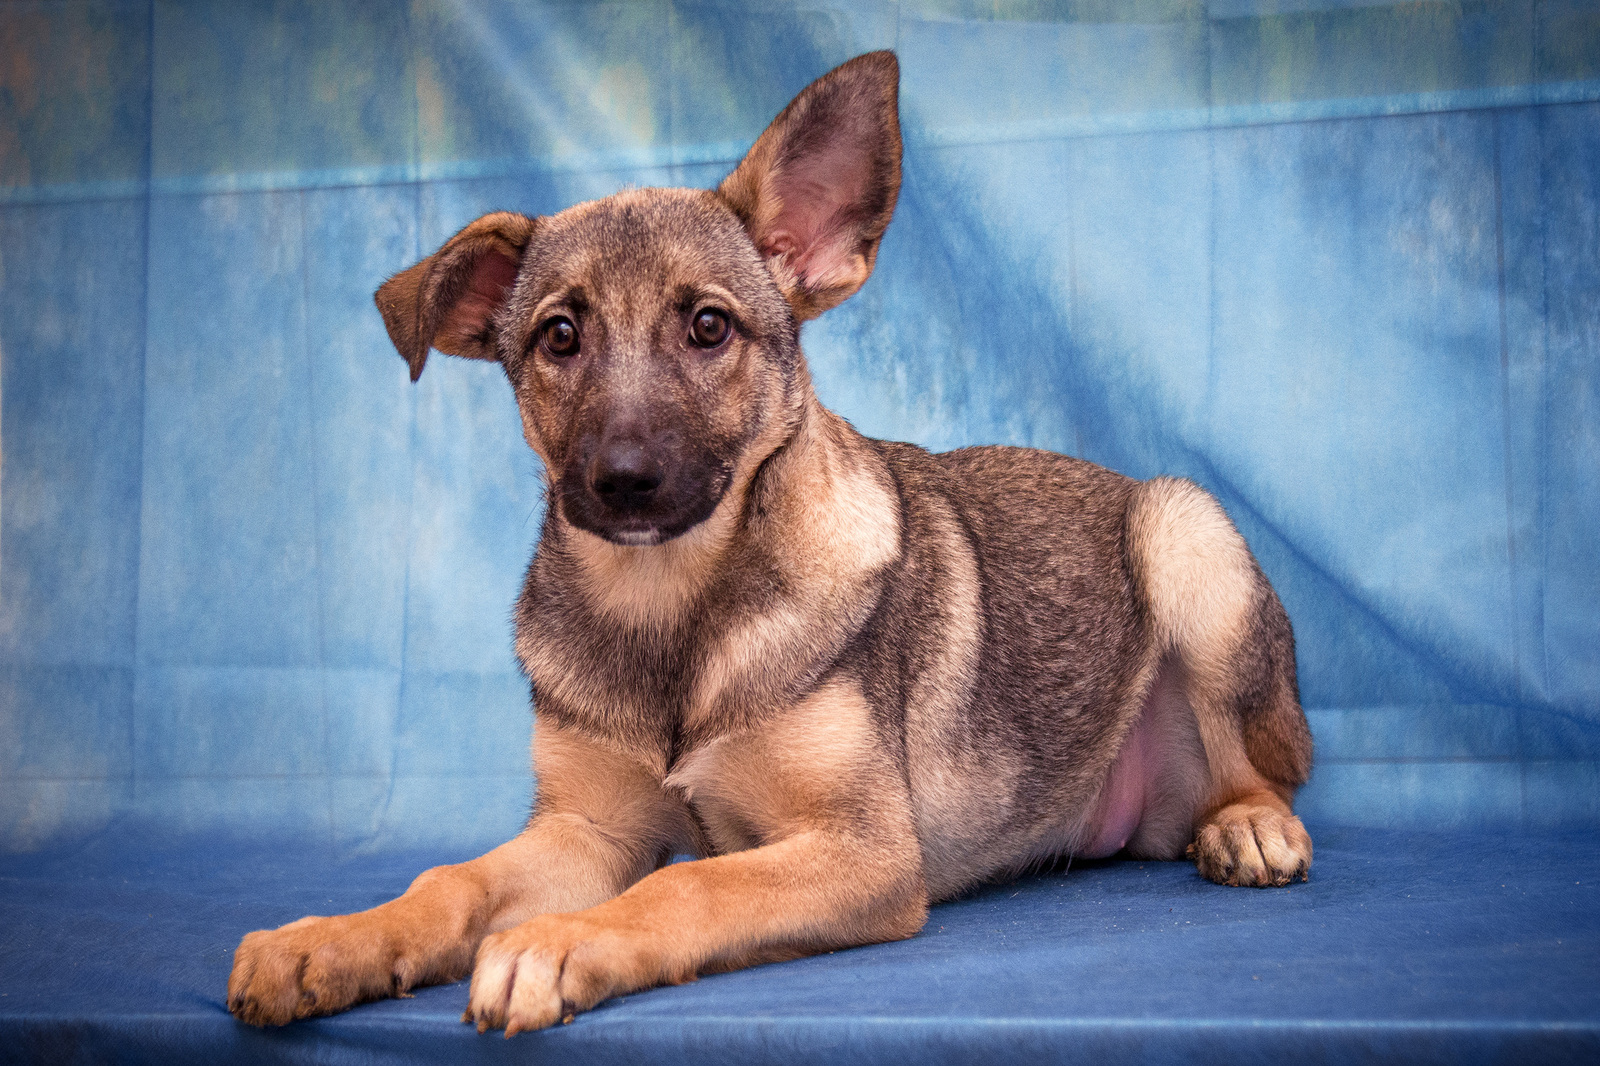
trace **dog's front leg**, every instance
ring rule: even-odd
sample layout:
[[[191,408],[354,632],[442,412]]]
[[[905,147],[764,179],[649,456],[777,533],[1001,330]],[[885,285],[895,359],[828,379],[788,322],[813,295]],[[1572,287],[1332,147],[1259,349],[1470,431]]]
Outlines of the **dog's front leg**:
[[[682,806],[662,793],[658,779],[637,763],[542,722],[535,747],[540,771],[540,808],[527,828],[513,840],[474,860],[424,871],[402,896],[367,911],[342,916],[302,918],[283,927],[246,934],[237,950],[228,988],[228,1009],[253,1025],[281,1025],[298,1018],[335,1012],[364,1001],[405,993],[409,988],[464,978],[482,937],[541,913],[581,909],[610,898],[645,874],[673,847]]]
[[[701,972],[910,936],[924,924],[928,904],[920,851],[903,774],[894,763],[860,689],[847,679],[828,683],[760,729],[705,744],[681,759],[667,783],[685,791],[718,848],[733,853],[660,868],[619,896],[581,912],[540,916],[483,940],[475,965],[468,1016],[482,1028],[505,1027],[508,1032],[543,1027],[611,996],[663,983],[683,982]]]
[[[665,983],[681,983],[708,969],[730,969],[763,961],[913,936],[926,920],[927,901],[912,840],[870,840],[829,829],[804,831],[781,842],[730,855],[672,865],[655,872],[615,899],[578,913],[545,915],[486,938],[479,950],[467,1016],[481,1030],[504,1027],[507,1034],[545,1027],[616,995]]]

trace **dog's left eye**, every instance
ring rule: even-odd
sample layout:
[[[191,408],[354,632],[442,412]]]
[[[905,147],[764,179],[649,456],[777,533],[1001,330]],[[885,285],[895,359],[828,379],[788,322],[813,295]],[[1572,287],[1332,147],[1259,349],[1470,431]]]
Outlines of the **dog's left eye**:
[[[706,308],[697,312],[691,325],[690,338],[695,345],[704,348],[713,348],[721,344],[726,338],[730,330],[730,323],[727,314],[715,308]]]

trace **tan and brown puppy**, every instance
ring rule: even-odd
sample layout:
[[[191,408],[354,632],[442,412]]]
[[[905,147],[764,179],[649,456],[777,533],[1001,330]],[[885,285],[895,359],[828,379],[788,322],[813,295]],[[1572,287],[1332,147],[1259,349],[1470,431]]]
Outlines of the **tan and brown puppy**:
[[[718,190],[633,190],[538,219],[503,212],[481,218],[376,294],[391,337],[417,377],[429,350],[501,362],[548,480],[549,512],[516,612],[516,646],[536,698],[537,808],[523,833],[480,859],[425,871],[400,898],[357,915],[309,918],[243,938],[229,983],[229,1008],[246,1023],[275,1025],[472,973],[468,1019],[512,1033],[549,1025],[615,995],[718,970],[916,934],[931,903],[1057,855],[1194,858],[1204,876],[1229,885],[1280,885],[1306,875],[1313,849],[1290,801],[1309,771],[1312,742],[1298,701],[1292,631],[1282,606],[1219,504],[1191,482],[1163,478],[1141,484],[1073,457],[991,446],[940,454],[863,437],[817,402],[798,342],[800,323],[845,300],[867,280],[898,193],[901,157],[895,56],[881,51],[856,58],[817,81],[786,107]]]

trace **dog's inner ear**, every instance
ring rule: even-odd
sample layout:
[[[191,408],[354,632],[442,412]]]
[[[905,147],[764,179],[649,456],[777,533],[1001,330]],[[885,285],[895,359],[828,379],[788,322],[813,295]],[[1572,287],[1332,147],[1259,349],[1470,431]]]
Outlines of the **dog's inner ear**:
[[[485,359],[496,359],[495,317],[509,296],[538,220],[518,214],[502,212],[483,216],[457,233],[435,254],[395,276],[378,289],[375,299],[393,344],[408,361],[413,382],[420,376],[430,347],[451,355]]]
[[[893,52],[881,51],[858,56],[809,85],[776,118],[718,190],[744,224],[798,318],[806,321],[841,302],[859,289],[871,273],[881,239],[892,215],[900,183],[901,141],[898,116],[898,64]]]

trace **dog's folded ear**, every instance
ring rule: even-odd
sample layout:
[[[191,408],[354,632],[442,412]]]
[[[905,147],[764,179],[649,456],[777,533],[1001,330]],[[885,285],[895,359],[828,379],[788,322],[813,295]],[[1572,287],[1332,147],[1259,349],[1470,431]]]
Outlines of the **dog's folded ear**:
[[[538,219],[514,213],[500,212],[481,217],[458,232],[435,254],[389,279],[376,292],[375,299],[392,342],[409,364],[411,380],[418,380],[431,347],[447,354],[483,359],[496,359],[495,316],[509,296]]]
[[[736,169],[722,183],[718,191],[740,218],[800,321],[818,316],[856,292],[870,275],[882,236],[892,215],[900,185],[901,143],[898,114],[898,61],[891,51],[859,55],[812,83],[777,116]]]

